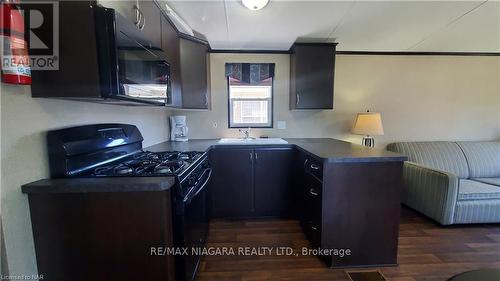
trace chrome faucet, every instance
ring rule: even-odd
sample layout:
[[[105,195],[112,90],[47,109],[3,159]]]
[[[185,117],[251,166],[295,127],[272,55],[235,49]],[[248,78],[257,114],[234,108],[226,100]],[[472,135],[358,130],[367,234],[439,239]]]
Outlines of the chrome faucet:
[[[245,137],[243,138],[246,139],[251,139],[250,134],[251,128],[249,127],[246,129],[239,129],[239,132],[243,133]]]

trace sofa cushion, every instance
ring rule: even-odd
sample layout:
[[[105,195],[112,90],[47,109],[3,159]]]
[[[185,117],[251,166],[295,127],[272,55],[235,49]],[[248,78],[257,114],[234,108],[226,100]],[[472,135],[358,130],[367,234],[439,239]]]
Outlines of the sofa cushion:
[[[495,199],[500,199],[500,187],[498,186],[487,184],[472,180],[466,180],[462,179],[459,183],[459,189],[458,200],[472,200]]]
[[[462,150],[463,150],[469,165],[469,174],[471,178],[499,177],[500,177],[500,142],[458,142],[458,144]]]
[[[500,178],[473,178],[472,180],[488,184],[498,186],[500,187]]]
[[[407,155],[409,161],[414,162],[427,167],[436,169],[452,173],[456,175],[460,178],[464,179],[469,177],[469,169],[464,154],[456,142],[400,142],[398,143],[393,143],[388,145],[386,149]]]
[[[458,224],[481,223],[500,223],[500,200],[469,200],[467,201],[458,201],[456,207],[454,215],[453,223]]]

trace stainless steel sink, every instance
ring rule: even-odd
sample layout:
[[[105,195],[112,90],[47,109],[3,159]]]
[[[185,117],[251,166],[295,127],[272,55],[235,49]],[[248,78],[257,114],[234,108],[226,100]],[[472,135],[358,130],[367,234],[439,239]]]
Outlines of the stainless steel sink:
[[[218,141],[218,144],[229,145],[268,145],[283,144],[287,144],[288,142],[281,138],[223,138]]]

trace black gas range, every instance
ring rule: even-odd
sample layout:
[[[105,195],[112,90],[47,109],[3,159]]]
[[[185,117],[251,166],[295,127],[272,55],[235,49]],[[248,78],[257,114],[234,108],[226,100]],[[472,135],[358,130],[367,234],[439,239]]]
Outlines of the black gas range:
[[[208,232],[207,187],[212,172],[206,152],[186,151],[168,151],[156,152],[143,150],[142,145],[143,137],[136,126],[125,124],[94,124],[51,131],[47,134],[50,168],[52,178],[76,178],[89,177],[96,178],[119,177],[175,177],[176,181],[172,194],[173,226],[174,242],[175,246],[185,248],[199,248],[204,246]],[[176,280],[189,281],[194,279],[201,257],[197,255],[176,256]]]
[[[158,152],[146,151],[142,149],[143,136],[136,126],[127,124],[94,124],[51,131],[47,134],[49,153],[50,170],[52,178],[91,177],[158,177],[173,176],[177,178],[178,183],[184,182],[187,178],[193,185],[196,181],[193,177],[199,176],[204,172],[194,168],[201,162],[208,162],[206,153],[193,151],[166,151]],[[182,187],[178,185],[176,193],[180,196],[186,196],[188,191],[186,186]],[[201,163],[204,168],[208,168],[208,163]]]

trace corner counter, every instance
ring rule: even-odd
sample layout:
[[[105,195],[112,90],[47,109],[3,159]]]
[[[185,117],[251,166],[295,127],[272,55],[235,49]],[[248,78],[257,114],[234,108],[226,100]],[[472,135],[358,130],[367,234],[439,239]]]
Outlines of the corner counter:
[[[329,267],[336,268],[387,266],[397,265],[397,257],[400,211],[400,199],[402,187],[402,169],[406,156],[384,150],[370,148],[334,139],[322,138],[285,138],[288,144],[276,145],[220,145],[217,140],[192,140],[185,142],[165,142],[144,149],[153,151],[172,150],[184,151],[193,150],[209,153],[213,174],[210,185],[210,214],[214,218],[244,219],[258,217],[291,217],[299,220],[303,230],[314,249],[320,248],[326,250],[321,256]],[[348,251],[350,255],[341,256],[335,253]]]
[[[406,156],[396,153],[381,149],[368,148],[360,145],[340,140],[329,138],[284,138],[289,144],[275,145],[235,145],[219,144],[217,139],[197,139],[184,142],[177,142],[167,141],[145,148],[147,150],[155,152],[162,151],[193,151],[206,152],[215,147],[222,148],[243,148],[274,147],[293,147],[304,152],[311,154],[318,158],[330,163],[340,162],[344,163],[349,162],[381,162],[394,161],[398,162],[407,160]]]

